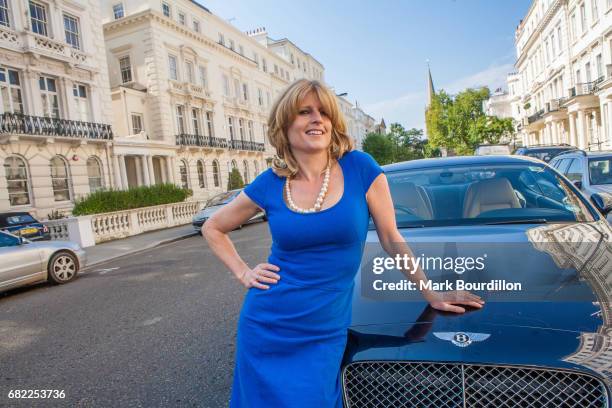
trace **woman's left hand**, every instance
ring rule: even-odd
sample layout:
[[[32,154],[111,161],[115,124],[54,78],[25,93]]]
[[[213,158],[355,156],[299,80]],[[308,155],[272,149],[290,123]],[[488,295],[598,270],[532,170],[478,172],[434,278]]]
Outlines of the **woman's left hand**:
[[[430,305],[433,308],[437,310],[458,313],[465,313],[465,308],[455,305],[462,305],[471,306],[477,308],[482,308],[485,302],[478,296],[466,291],[453,291],[445,292],[427,291],[423,293],[423,295]]]

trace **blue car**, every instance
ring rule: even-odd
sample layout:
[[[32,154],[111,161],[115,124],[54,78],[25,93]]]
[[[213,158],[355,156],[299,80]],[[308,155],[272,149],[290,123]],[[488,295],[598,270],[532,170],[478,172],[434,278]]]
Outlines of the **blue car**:
[[[542,161],[522,156],[477,156],[418,160],[384,166],[394,205],[397,227],[412,251],[411,263],[403,264],[387,252],[393,245],[388,242],[384,251],[373,228],[368,234],[362,265],[354,283],[352,316],[342,368],[344,407],[611,407],[612,403],[612,231],[605,218],[612,204],[604,199],[596,205],[584,197],[569,180]],[[459,296],[461,289],[479,295],[485,302],[483,309],[467,306],[462,314],[437,311],[424,300],[414,283],[424,283],[445,296]],[[410,279],[415,262],[422,266],[429,282]]]
[[[50,233],[48,228],[27,212],[12,212],[10,213],[0,213],[0,230],[8,232],[14,235],[20,236],[32,241],[37,240],[46,240],[50,239]]]

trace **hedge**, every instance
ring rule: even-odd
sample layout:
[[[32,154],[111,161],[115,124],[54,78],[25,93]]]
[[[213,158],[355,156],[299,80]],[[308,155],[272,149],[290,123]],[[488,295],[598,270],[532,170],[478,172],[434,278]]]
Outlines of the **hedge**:
[[[191,189],[184,189],[172,184],[157,184],[159,185],[137,187],[126,190],[118,190],[98,191],[76,201],[75,205],[72,211],[74,216],[95,214],[118,211],[151,206],[173,203],[182,202],[188,197],[192,195]]]

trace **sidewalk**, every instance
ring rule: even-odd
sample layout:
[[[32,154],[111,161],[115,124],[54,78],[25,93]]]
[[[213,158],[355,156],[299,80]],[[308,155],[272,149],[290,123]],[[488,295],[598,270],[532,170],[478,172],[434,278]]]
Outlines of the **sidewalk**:
[[[167,243],[187,238],[197,234],[190,223],[187,225],[149,232],[122,239],[102,243],[85,249],[87,256],[87,268],[103,262],[151,248]]]

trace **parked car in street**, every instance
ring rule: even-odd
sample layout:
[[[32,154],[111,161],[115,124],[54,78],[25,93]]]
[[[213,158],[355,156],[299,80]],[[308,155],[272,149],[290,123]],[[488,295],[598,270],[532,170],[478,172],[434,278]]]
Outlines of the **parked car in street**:
[[[196,214],[192,219],[192,225],[195,231],[201,234],[201,230],[202,226],[206,221],[209,218],[217,211],[237,197],[243,189],[235,189],[215,195],[207,202],[205,207]],[[255,222],[266,221],[266,217],[264,212],[259,212],[252,217],[247,223],[248,224]]]
[[[373,225],[368,233],[362,265],[354,283],[352,316],[342,368],[342,383],[345,407],[561,407],[611,407],[612,375],[612,319],[610,310],[612,265],[612,230],[599,211],[562,175],[540,160],[519,156],[475,156],[416,160],[384,166],[395,209],[397,227],[416,257],[424,260],[437,257],[456,266],[449,269],[435,264],[423,268],[430,282],[454,282],[460,291],[459,281],[474,285],[462,286],[487,302],[482,309],[467,306],[464,314],[442,312],[432,308],[422,297],[419,290],[412,291],[401,285],[406,275],[398,270],[374,271],[375,259],[388,256],[381,247]],[[457,269],[457,264],[467,268],[467,258],[481,257],[483,268]],[[380,281],[397,284],[385,290]],[[612,202],[600,210],[605,213],[612,209]]]
[[[30,240],[46,240],[50,239],[50,233],[47,227],[36,219],[30,214],[27,212],[11,212],[7,213],[0,213],[0,231],[6,231],[16,235],[21,236]]]
[[[480,156],[487,155],[511,155],[511,150],[508,144],[484,144],[478,146],[475,150],[474,155]]]
[[[0,231],[0,291],[43,281],[48,281],[55,284],[62,284],[67,283],[75,279],[80,269],[86,265],[86,253],[78,244],[68,241],[53,241],[33,242],[25,238],[8,233]]]
[[[559,145],[537,145],[525,147],[521,147],[516,150],[513,154],[537,158],[546,162],[550,162],[554,157],[567,151],[575,150],[576,148],[570,145],[566,144],[561,144]]]

